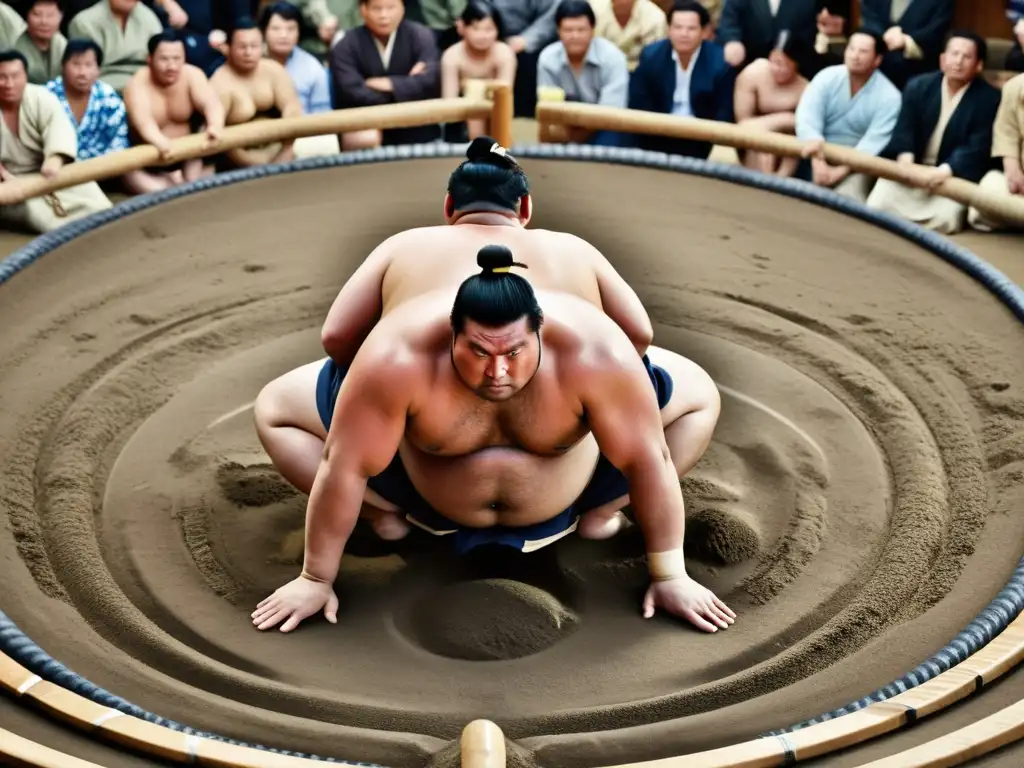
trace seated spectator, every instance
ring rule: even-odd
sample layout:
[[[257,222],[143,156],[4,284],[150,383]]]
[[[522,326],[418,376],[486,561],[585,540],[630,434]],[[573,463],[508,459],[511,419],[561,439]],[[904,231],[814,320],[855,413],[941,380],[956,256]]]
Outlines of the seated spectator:
[[[328,111],[332,109],[328,72],[324,65],[314,56],[298,46],[301,18],[297,8],[289,2],[274,2],[264,7],[260,23],[268,57],[282,65],[291,78],[301,103],[304,115]]]
[[[362,18],[359,11],[359,0],[295,0],[295,4],[299,9],[304,22],[304,31],[311,30],[314,34],[304,34],[299,41],[302,48],[320,58],[325,57],[333,46],[344,33],[362,25]]]
[[[229,33],[226,63],[216,71],[209,81],[219,97],[225,112],[225,123],[229,126],[247,123],[257,120],[296,117],[302,115],[302,107],[297,92],[287,71],[278,62],[262,57],[263,39],[259,29],[251,19],[245,18]],[[240,168],[291,161],[295,156],[295,139],[253,147],[228,150],[224,159],[229,167]]]
[[[814,157],[799,164],[797,176],[862,202],[867,199],[874,179],[864,174],[854,174],[848,166],[832,166],[823,157],[822,147],[825,142],[854,148],[867,154],[878,155],[888,144],[900,113],[901,94],[879,69],[885,53],[885,44],[879,35],[863,29],[852,34],[845,49],[845,64],[825,68],[814,77],[804,92],[796,111],[796,136],[806,142],[805,157]]]
[[[798,63],[803,52],[799,41],[789,36],[784,30],[767,59],[757,59],[744,68],[737,78],[734,101],[735,119],[738,125],[763,131],[794,134],[796,127],[796,109],[809,80],[801,74]],[[746,168],[781,176],[792,176],[797,169],[798,159],[789,157],[780,158],[769,153],[747,150],[739,154]]]
[[[0,2],[0,50],[7,50],[13,48],[17,40],[24,32],[26,28],[26,24],[24,19],[15,8],[4,2]]]
[[[1024,51],[1022,47],[1024,43],[1024,0],[1006,0],[1007,9],[1006,14],[1012,26],[1013,38],[1013,45],[1006,57],[1005,68],[1010,71],[1024,72]]]
[[[982,189],[998,194],[1024,196],[1024,170],[1022,170],[1024,145],[1024,73],[1014,77],[1003,85],[999,108],[994,122],[991,155],[1001,166],[1001,170],[990,170],[983,178],[980,184]],[[1011,225],[992,214],[984,213],[973,207],[968,210],[968,222],[970,226],[981,231],[992,231],[1011,228]]]
[[[904,91],[899,119],[889,143],[879,155],[903,163],[931,166],[923,175],[929,188],[910,187],[887,179],[879,179],[866,203],[870,207],[897,215],[944,234],[955,234],[963,228],[968,208],[959,202],[939,195],[933,195],[928,191],[954,175],[977,184],[989,169],[991,162],[992,126],[999,106],[1000,92],[981,77],[988,44],[973,32],[960,31],[953,33],[940,59],[940,71],[918,76],[909,81]]]
[[[556,19],[560,40],[546,47],[538,59],[538,90],[555,89],[564,95],[564,100],[622,108],[627,108],[630,76],[626,56],[613,42],[594,36],[595,15],[587,0],[560,0],[556,13]],[[621,143],[616,132],[569,128],[567,137],[571,142],[615,146]]]
[[[705,31],[710,23],[710,16],[706,8],[695,0],[675,0],[669,15],[668,39],[651,44],[642,51],[639,64],[630,79],[628,108],[679,116],[731,122],[734,114],[733,101],[736,70],[725,61],[722,46],[705,38]],[[654,136],[636,136],[633,141],[640,148],[707,159],[713,147],[710,143]]]
[[[45,87],[28,83],[26,58],[17,50],[0,51],[0,111],[18,121],[13,131],[6,119],[0,120],[0,179],[5,189],[16,189],[21,176],[38,173],[47,178],[59,178],[63,167],[77,159],[76,132],[55,95]],[[88,182],[11,205],[0,205],[0,223],[39,233],[49,232],[71,221],[111,207],[110,201],[95,182]]]
[[[397,103],[437,98],[440,93],[440,58],[433,32],[423,25],[404,19],[403,0],[360,0],[360,8],[365,24],[347,33],[332,49],[330,58],[337,107],[344,108]],[[345,150],[375,146],[428,142],[440,138],[440,129],[436,124],[410,128],[351,132],[343,136],[342,145]]]
[[[14,48],[24,54],[28,63],[28,78],[30,83],[44,85],[60,75],[64,51],[67,41],[60,31],[62,15],[58,0],[29,0],[26,17],[27,29],[17,38]]]
[[[710,23],[704,28],[705,39],[711,40],[715,39],[715,33],[721,16],[723,4],[726,0],[698,0],[709,13]],[[667,17],[676,0],[653,0],[665,13]]]
[[[441,58],[441,97],[445,99],[484,94],[473,93],[472,83],[484,81],[501,81],[513,86],[515,81],[517,64],[516,56],[503,40],[504,34],[500,13],[484,0],[469,0],[463,13],[456,25],[462,40],[446,50]],[[467,141],[491,132],[486,118],[467,120]]]
[[[911,76],[937,70],[939,56],[953,20],[955,0],[861,0],[861,24],[867,30],[881,35],[888,49],[881,68],[883,73],[897,88],[902,89]]]
[[[717,27],[717,40],[723,45],[726,62],[738,68],[758,59],[766,59],[772,51],[781,32],[785,29],[808,59],[798,63],[804,72],[812,74],[816,71],[809,56],[814,53],[818,27],[817,16],[821,0],[727,0],[723,6],[720,20]]]
[[[77,160],[85,160],[128,148],[128,124],[125,104],[112,87],[98,79],[102,62],[102,51],[96,43],[90,40],[71,39],[65,48],[62,63],[62,74],[48,83],[47,88],[57,97],[77,132]]]
[[[203,70],[208,78],[225,61],[219,41],[225,37],[224,30],[233,28],[240,19],[250,14],[252,3],[248,0],[154,0],[166,16],[166,25],[176,30],[186,49],[186,62]]]
[[[558,0],[491,0],[492,4],[502,17],[507,44],[517,56],[517,71],[514,89],[514,107],[516,117],[535,118],[537,95],[537,64],[540,53],[545,47],[558,39],[557,28],[554,18]]]
[[[174,29],[167,29],[150,39],[148,46],[149,54],[146,65],[135,73],[125,88],[124,97],[129,116],[130,138],[133,144],[149,144],[157,148],[162,156],[166,156],[171,148],[171,141],[202,129],[204,125],[209,140],[216,140],[225,124],[223,107],[202,70],[186,63],[185,45]],[[134,171],[125,175],[125,184],[133,193],[147,193],[169,188],[210,174],[214,171],[201,157],[181,162]]]
[[[152,10],[137,0],[98,0],[96,4],[78,13],[69,24],[69,37],[91,39],[98,43],[103,52],[103,63],[100,77],[118,92],[122,92],[128,81],[147,61],[149,40],[163,29],[161,22]]]
[[[634,71],[639,62],[640,51],[647,45],[665,39],[667,35],[666,13],[651,0],[590,0],[596,17],[595,34],[614,43],[627,57],[629,72]]]

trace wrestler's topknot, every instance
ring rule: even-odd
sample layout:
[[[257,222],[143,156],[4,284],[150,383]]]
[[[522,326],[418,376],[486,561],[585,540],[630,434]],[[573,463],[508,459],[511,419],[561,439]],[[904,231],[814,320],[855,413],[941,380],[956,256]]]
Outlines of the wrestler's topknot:
[[[455,211],[479,211],[490,210],[518,212],[521,200],[529,194],[529,184],[526,174],[512,155],[491,137],[482,136],[473,140],[467,147],[466,158],[451,174],[448,185],[448,192],[451,196]]]
[[[482,270],[481,274],[485,276],[500,276],[509,273],[512,267],[529,268],[525,264],[516,262],[510,249],[503,245],[486,245],[478,251],[477,262]]]
[[[453,305],[450,318],[453,332],[457,335],[463,331],[467,319],[485,327],[496,328],[503,327],[526,317],[531,331],[538,331],[543,321],[543,315],[532,287],[523,276],[509,272],[514,267],[525,268],[526,265],[515,262],[511,251],[505,245],[486,245],[478,251],[477,261],[482,271],[465,279],[458,289]]]

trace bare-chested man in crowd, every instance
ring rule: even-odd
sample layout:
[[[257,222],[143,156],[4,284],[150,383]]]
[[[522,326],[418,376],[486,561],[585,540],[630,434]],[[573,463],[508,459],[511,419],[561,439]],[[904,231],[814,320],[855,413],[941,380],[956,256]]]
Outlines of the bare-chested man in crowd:
[[[138,70],[127,83],[124,93],[132,143],[147,143],[156,147],[165,159],[168,155],[173,140],[204,129],[209,143],[219,139],[225,123],[223,107],[202,70],[195,66],[187,64],[184,44],[174,29],[166,29],[149,39],[147,65]],[[201,157],[180,162],[131,172],[124,177],[125,185],[133,192],[141,194],[160,190],[198,179],[213,172],[213,167],[204,163]]]
[[[795,134],[796,108],[809,81],[800,73],[799,64],[806,59],[806,53],[788,31],[783,31],[775,47],[767,59],[757,59],[744,68],[737,78],[734,93],[734,109],[736,124],[765,131],[791,134]],[[742,161],[747,168],[781,176],[793,176],[800,161],[796,158],[780,158],[768,153],[749,150],[741,153]]]
[[[286,118],[302,116],[301,102],[290,76],[282,65],[271,59],[263,57],[263,40],[261,31],[252,19],[244,18],[230,31],[227,43],[227,61],[211,76],[211,83],[219,96],[226,112],[227,125],[237,125],[260,119]],[[231,150],[227,152],[227,159],[234,167],[247,167],[271,163],[287,162],[294,158],[293,140],[276,142],[259,147]]]
[[[389,239],[372,254],[339,295],[322,333],[330,358],[303,366],[266,385],[255,403],[257,432],[272,461],[286,479],[308,494],[305,559],[301,575],[259,604],[252,618],[257,628],[290,630],[322,609],[335,622],[338,604],[332,588],[341,557],[361,510],[379,537],[398,540],[409,532],[409,523],[438,536],[451,536],[459,554],[485,544],[502,544],[529,553],[576,531],[588,538],[607,538],[621,529],[621,508],[631,502],[645,537],[653,582],[642,605],[648,618],[658,606],[710,632],[730,625],[736,614],[686,574],[682,553],[684,511],[679,479],[704,455],[719,415],[720,400],[712,379],[696,364],[664,349],[649,348],[650,323],[636,296],[594,248],[568,234],[524,229],[531,207],[525,175],[503,149],[480,138],[472,143],[466,161],[452,174],[444,208],[450,226],[412,230]],[[512,272],[512,252],[531,272],[531,282]],[[476,252],[482,273],[463,281]]]

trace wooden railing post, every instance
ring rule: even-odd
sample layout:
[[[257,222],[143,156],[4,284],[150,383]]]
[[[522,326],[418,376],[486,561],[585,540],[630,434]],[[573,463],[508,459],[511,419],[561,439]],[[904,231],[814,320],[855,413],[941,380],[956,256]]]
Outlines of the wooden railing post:
[[[492,109],[490,121],[490,131],[493,138],[503,147],[511,147],[513,143],[512,124],[514,112],[513,93],[511,84],[500,82],[491,82],[488,88],[488,96],[492,102]]]

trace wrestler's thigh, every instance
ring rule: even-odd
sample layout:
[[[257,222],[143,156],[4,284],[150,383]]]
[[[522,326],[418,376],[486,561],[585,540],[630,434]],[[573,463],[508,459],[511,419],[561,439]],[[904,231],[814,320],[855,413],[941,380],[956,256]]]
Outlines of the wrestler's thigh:
[[[319,375],[326,358],[315,362],[305,364],[282,375],[268,383],[259,394],[255,406],[255,415],[258,425],[264,427],[276,427],[287,426],[296,427],[326,440],[327,432],[322,423],[316,406],[316,392]]]
[[[693,409],[695,402],[705,402],[716,394],[709,391],[715,389],[714,383],[706,371],[694,362],[672,351],[651,345],[647,352],[651,363],[665,370],[673,381],[673,390],[670,399],[661,410],[663,425],[669,425]]]

